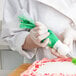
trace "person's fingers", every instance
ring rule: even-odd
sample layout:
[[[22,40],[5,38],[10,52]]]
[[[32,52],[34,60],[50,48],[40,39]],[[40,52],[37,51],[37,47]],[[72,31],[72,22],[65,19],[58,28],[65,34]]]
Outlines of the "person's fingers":
[[[48,31],[47,27],[43,24],[39,22],[36,22],[36,27],[38,27],[41,31],[46,32]]]
[[[31,31],[30,37],[31,35],[32,39],[36,40],[36,42],[41,42],[41,41],[49,36],[49,32],[48,32],[44,34],[40,35],[36,32]]]
[[[60,57],[59,53],[57,53],[57,51],[53,49],[52,48],[51,52],[54,56],[59,57]]]
[[[36,37],[41,35],[41,33],[39,33],[39,29],[40,30],[38,27],[34,27],[36,28],[32,29],[32,33],[35,33]]]
[[[41,35],[47,32],[48,32],[48,31],[47,27],[43,24],[39,22],[36,22],[35,26],[36,24],[36,27],[40,30],[37,31],[39,35]]]
[[[40,22],[37,21],[35,24],[37,27],[41,27],[46,26]]]
[[[37,27],[36,27],[32,29],[34,31],[36,31],[34,32],[41,30]]]
[[[47,33],[46,33],[42,35],[38,36],[37,41],[40,42],[44,39],[48,37],[49,35],[48,31]]]
[[[59,52],[59,57],[63,58],[67,58],[67,56],[63,55],[62,56]]]
[[[47,45],[49,42],[49,38],[48,38],[42,43],[38,42],[35,40],[32,41],[36,42],[34,43],[40,47],[44,47],[42,48],[47,47]]]
[[[60,55],[60,53],[59,53],[54,49],[49,48],[52,54],[57,57],[60,58],[67,58],[67,56]]]
[[[49,38],[47,38],[44,42],[39,45],[42,47],[46,47],[49,42]]]
[[[51,54],[56,55],[54,56],[59,57],[59,55],[55,49],[53,49],[49,48],[51,52]]]
[[[41,35],[49,31],[46,29],[43,29],[36,31]]]
[[[30,36],[33,37],[31,38],[35,40],[38,36],[40,36],[38,32],[39,28],[37,27],[36,27],[30,31]]]
[[[43,47],[47,46],[48,42],[49,44],[49,39],[44,40],[44,42],[42,44],[41,41],[49,36],[49,33],[47,27],[43,24],[39,22],[36,22],[36,27],[30,31],[30,35],[31,39],[35,42],[34,43],[41,47]]]
[[[42,29],[42,31],[39,27],[35,27],[35,28],[31,30],[33,31],[39,35],[46,34],[44,33],[49,32],[45,29]]]
[[[36,27],[34,28],[30,31],[30,34],[36,34],[39,29],[39,28]]]
[[[42,44],[41,41],[50,35],[49,34],[48,32],[42,35],[38,35],[38,33],[34,30],[38,30],[38,28],[36,28],[30,31],[30,35],[31,39],[35,42],[34,43],[41,47],[43,47],[47,46],[47,45],[49,41],[49,39],[44,40],[44,42]]]

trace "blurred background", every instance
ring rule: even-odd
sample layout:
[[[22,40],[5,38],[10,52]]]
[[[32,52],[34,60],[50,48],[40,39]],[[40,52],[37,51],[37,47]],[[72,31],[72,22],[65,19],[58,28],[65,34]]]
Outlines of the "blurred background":
[[[0,76],[7,76],[8,73],[12,70],[13,70],[19,66],[19,65],[23,64],[24,57],[22,56],[17,52],[11,51],[8,46],[8,44],[1,39],[1,35],[0,38]],[[0,0],[0,36],[1,34],[2,23],[3,15],[3,0]],[[26,59],[26,64],[28,62]]]

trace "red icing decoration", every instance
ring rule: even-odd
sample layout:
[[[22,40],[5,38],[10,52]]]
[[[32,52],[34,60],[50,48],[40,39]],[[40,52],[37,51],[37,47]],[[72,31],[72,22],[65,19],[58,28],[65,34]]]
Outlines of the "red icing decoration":
[[[71,62],[73,60],[70,58],[62,58],[50,59],[45,58],[39,61],[36,61],[29,67],[27,71],[26,71],[20,76],[76,76],[76,74],[71,74],[73,75],[67,74],[65,75],[61,73],[60,74],[54,73],[51,74],[51,75],[48,73],[43,74],[45,75],[39,74],[35,71],[41,66],[46,64],[43,63],[52,62],[62,62],[66,61]]]

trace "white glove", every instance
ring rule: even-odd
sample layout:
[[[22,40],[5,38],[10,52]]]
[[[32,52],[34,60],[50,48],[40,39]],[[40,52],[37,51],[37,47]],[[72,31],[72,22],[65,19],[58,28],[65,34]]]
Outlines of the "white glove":
[[[71,54],[71,56],[73,55],[73,41],[76,40],[76,31],[70,27],[68,29],[66,29],[63,35],[64,36],[64,41],[63,42],[65,44],[61,45],[61,47],[57,51],[56,50],[51,50],[51,53],[54,54],[55,56],[60,57],[64,56],[67,57],[65,56],[66,55],[66,53],[68,54],[69,53]],[[57,44],[57,46],[60,46],[60,43]],[[62,52],[60,53],[60,51]],[[64,47],[63,46],[64,45]],[[63,49],[65,49],[63,50]],[[65,51],[64,51],[65,50]]]
[[[31,30],[29,35],[27,36],[23,45],[22,44],[22,49],[25,49],[23,50],[28,49],[32,49],[42,47],[46,47],[49,41],[49,39],[44,40],[44,42],[42,44],[41,41],[49,36],[49,34],[48,30],[46,26],[39,22],[36,22],[35,26],[36,24],[36,27]]]
[[[36,24],[36,27],[30,31],[30,36],[34,43],[40,47],[46,47],[49,41],[49,39],[46,39],[42,44],[41,41],[49,36],[49,33],[47,27],[43,24],[39,22],[36,22],[35,26]]]

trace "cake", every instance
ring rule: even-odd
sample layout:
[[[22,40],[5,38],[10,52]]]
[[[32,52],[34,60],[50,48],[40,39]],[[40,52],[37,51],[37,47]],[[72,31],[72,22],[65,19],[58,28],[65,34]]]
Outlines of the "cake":
[[[72,58],[63,58],[49,59],[45,58],[39,61],[36,61],[25,71],[20,75],[22,76],[76,76],[76,66],[73,62],[72,64]]]

